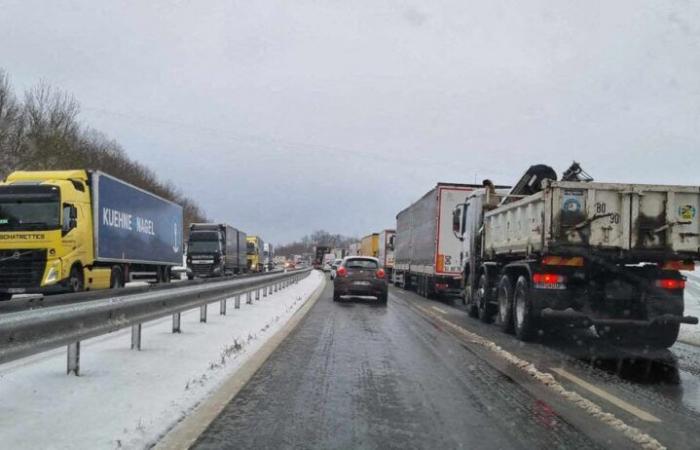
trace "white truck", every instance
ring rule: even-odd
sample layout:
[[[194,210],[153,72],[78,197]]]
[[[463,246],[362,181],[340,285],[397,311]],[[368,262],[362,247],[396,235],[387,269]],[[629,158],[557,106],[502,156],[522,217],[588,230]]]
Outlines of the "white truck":
[[[700,187],[641,184],[596,183],[579,175],[582,171],[576,164],[564,174],[563,181],[556,181],[556,173],[546,166],[532,166],[510,193],[489,187],[473,191],[453,213],[453,229],[456,236],[463,240],[462,269],[465,281],[464,298],[470,313],[485,322],[496,320],[504,331],[513,332],[522,340],[530,340],[552,329],[594,326],[597,333],[618,343],[657,347],[670,347],[676,341],[681,323],[697,324],[698,318],[683,315],[685,279],[680,270],[693,270],[695,260],[700,259]]]
[[[475,185],[448,183],[438,183],[435,187],[410,206],[398,213],[395,243],[394,284],[404,288],[415,288],[419,294],[428,297],[443,294],[461,294],[462,274],[460,263],[461,241],[453,234],[451,216],[454,207],[463,202],[467,194],[481,185]]]

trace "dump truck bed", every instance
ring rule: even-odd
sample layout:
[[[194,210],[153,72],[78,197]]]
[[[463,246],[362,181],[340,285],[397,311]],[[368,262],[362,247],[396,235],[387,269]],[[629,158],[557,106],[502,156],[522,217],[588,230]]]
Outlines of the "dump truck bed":
[[[490,256],[520,257],[535,254],[569,254],[584,255],[596,253],[606,253],[622,260],[633,262],[664,260],[671,258],[686,259],[700,259],[700,221],[697,216],[700,205],[700,187],[692,186],[567,182],[549,182],[543,191],[497,208],[484,215],[484,252]]]

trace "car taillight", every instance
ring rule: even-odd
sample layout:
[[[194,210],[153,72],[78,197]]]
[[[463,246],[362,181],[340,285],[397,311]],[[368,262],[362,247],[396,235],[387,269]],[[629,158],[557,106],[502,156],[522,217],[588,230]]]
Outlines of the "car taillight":
[[[347,275],[347,271],[345,267],[341,266],[336,271],[336,275],[339,277],[344,277]]]
[[[557,274],[543,273],[535,273],[532,277],[533,283],[536,288],[545,289],[566,289],[565,285],[566,277],[562,275]]]
[[[376,271],[376,277],[381,279],[385,277],[385,271],[381,268]]]
[[[671,290],[680,290],[685,288],[685,280],[679,279],[660,279],[656,281],[656,286],[664,289]]]

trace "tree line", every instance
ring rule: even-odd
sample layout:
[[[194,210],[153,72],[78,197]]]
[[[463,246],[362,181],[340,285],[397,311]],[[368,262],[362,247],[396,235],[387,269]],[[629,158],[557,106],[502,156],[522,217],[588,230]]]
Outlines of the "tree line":
[[[333,248],[346,248],[353,243],[358,242],[358,238],[345,236],[338,234],[332,234],[324,230],[317,230],[303,237],[299,240],[285,245],[278,246],[275,250],[275,254],[288,257],[295,255],[300,255],[313,253],[315,246],[325,246]]]
[[[190,222],[207,222],[205,214],[195,201],[187,197],[170,182],[160,180],[152,170],[128,157],[120,144],[99,131],[81,124],[78,120],[80,105],[73,96],[44,82],[39,83],[26,91],[20,100],[15,93],[6,72],[0,68],[0,179],[4,179],[11,172],[17,170],[42,170],[87,169],[100,170],[181,205],[184,210],[184,218],[186,230]]]

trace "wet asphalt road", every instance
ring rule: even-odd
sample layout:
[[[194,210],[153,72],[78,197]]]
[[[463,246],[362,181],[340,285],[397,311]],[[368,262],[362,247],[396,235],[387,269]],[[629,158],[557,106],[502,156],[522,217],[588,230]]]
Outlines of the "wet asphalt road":
[[[365,302],[332,303],[330,283],[322,296],[297,328],[280,346],[199,439],[193,448],[202,449],[236,448],[241,449],[303,448],[334,449],[392,449],[522,449],[545,448],[580,449],[599,448],[597,444],[558,415],[546,402],[536,399],[511,379],[490,366],[457,340],[408,307],[405,302],[392,293],[387,307]]]

